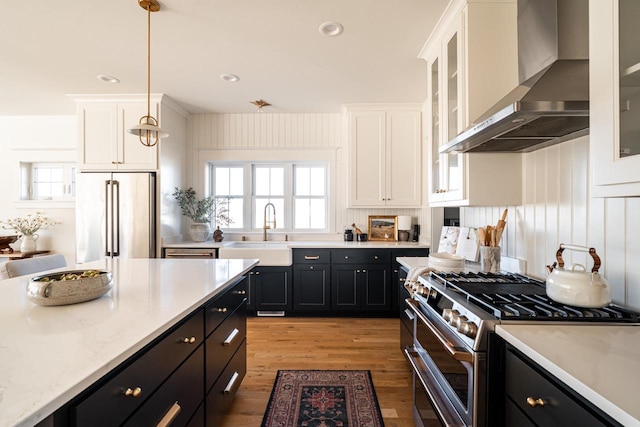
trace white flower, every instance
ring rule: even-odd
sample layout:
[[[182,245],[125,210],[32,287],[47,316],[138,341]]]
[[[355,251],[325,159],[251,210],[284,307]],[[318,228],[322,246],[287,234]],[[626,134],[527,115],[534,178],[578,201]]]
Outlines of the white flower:
[[[40,212],[36,212],[35,214],[27,214],[26,217],[9,219],[5,221],[0,220],[0,227],[9,230],[13,230],[22,235],[32,235],[41,229],[46,229],[56,224],[57,223],[50,220]]]

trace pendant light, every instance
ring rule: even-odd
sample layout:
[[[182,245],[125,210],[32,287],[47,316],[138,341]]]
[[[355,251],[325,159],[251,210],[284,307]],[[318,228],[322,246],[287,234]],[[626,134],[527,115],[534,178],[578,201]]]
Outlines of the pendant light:
[[[151,115],[150,106],[150,20],[151,12],[156,12],[160,10],[160,5],[157,0],[137,0],[140,6],[147,11],[148,22],[147,65],[147,115],[141,118],[138,125],[136,125],[127,130],[128,133],[139,136],[140,142],[144,145],[150,147],[155,146],[160,138],[165,138],[170,135],[164,131],[159,127],[156,119]]]

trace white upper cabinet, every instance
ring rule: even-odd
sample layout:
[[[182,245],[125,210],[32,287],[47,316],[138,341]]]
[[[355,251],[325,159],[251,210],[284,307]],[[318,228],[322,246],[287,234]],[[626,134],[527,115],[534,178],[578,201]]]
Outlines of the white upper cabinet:
[[[429,180],[429,202],[431,206],[505,205],[521,203],[521,155],[496,153],[461,154],[455,153],[439,154],[439,148],[478,120],[506,94],[518,85],[516,22],[517,8],[515,1],[472,1],[454,0],[450,4],[419,56],[427,62],[428,99],[425,105],[426,126],[425,134],[428,148]]]
[[[349,149],[348,196],[349,207],[382,207],[405,208],[420,207],[421,203],[421,106],[417,104],[403,105],[365,105],[345,105]]]
[[[640,3],[636,0],[590,0],[589,6],[590,36],[590,154],[592,181],[592,197],[617,197],[640,196],[640,52],[638,48],[640,37],[637,28],[640,21]]]
[[[79,171],[110,171],[114,170],[137,171],[154,171],[158,169],[158,144],[152,147],[145,146],[140,142],[139,137],[128,133],[127,129],[139,123],[140,118],[147,115],[146,95],[138,101],[132,100],[120,101],[93,99],[80,100],[77,104],[77,110],[79,133]],[[151,109],[151,115],[159,119],[161,114],[159,102],[152,101],[150,105]]]

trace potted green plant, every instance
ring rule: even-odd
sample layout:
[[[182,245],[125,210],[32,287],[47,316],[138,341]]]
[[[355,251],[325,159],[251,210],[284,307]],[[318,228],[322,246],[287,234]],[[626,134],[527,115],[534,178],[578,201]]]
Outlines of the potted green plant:
[[[228,201],[225,199],[217,199],[210,196],[198,199],[195,190],[190,187],[185,190],[176,187],[173,193],[173,195],[177,201],[183,215],[191,219],[189,233],[192,240],[198,242],[202,242],[207,240],[211,232],[211,219],[215,216],[216,222],[218,229],[216,233],[219,237],[218,242],[222,240],[222,232],[217,233],[220,225],[228,225],[231,221],[228,215]]]

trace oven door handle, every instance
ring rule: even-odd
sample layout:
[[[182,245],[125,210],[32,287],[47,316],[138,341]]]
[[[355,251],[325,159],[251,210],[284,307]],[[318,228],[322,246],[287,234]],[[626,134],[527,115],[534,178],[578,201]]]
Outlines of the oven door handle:
[[[457,412],[451,408],[451,404],[442,394],[437,392],[440,388],[436,381],[432,380],[430,376],[425,376],[417,363],[421,360],[419,354],[407,347],[404,352],[411,365],[416,377],[420,382],[433,404],[433,407],[438,414],[440,419],[446,427],[464,427],[466,425]]]
[[[459,361],[473,363],[473,355],[466,351],[462,351],[452,343],[436,328],[432,324],[420,310],[416,301],[410,298],[404,300],[421,322],[424,323],[443,346],[455,360]]]

